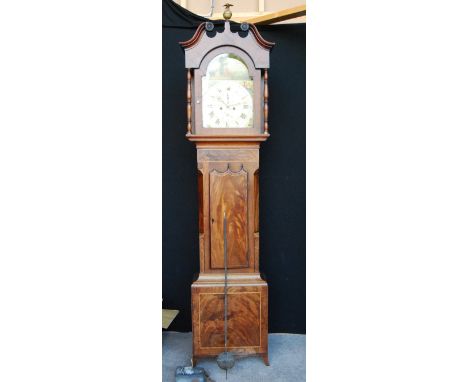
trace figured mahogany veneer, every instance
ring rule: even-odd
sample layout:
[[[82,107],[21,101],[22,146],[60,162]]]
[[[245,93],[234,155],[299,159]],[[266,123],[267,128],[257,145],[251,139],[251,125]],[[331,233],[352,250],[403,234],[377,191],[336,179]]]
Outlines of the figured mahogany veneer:
[[[202,357],[215,357],[224,351],[224,234],[223,217],[226,213],[227,260],[228,276],[227,299],[228,306],[227,323],[227,350],[239,356],[260,355],[268,366],[268,284],[260,277],[259,262],[260,241],[259,230],[259,145],[269,137],[268,110],[269,97],[268,74],[270,51],[274,44],[263,39],[254,25],[250,25],[247,33],[240,34],[231,30],[230,23],[226,20],[224,30],[206,35],[207,24],[202,22],[190,40],[180,43],[185,52],[185,64],[187,71],[187,92],[186,96],[187,130],[186,137],[195,143],[197,149],[200,273],[192,286],[193,363]],[[203,80],[207,74],[209,63],[220,54],[234,56],[244,63],[253,84],[252,115],[252,128],[238,128],[231,126],[213,128],[203,127]],[[228,70],[223,75],[229,76]]]
[[[244,142],[235,144],[224,142],[197,142],[197,152],[199,189],[200,273],[198,280],[192,284],[192,310],[193,356],[194,362],[201,357],[216,356],[224,349],[224,263],[223,212],[226,211],[227,222],[228,286],[228,349],[239,356],[258,354],[268,363],[268,285],[259,275],[259,177],[259,142]]]
[[[224,272],[223,212],[226,212],[227,221],[228,263],[228,268],[240,272],[259,272],[258,265],[258,243],[255,238],[258,234],[258,179],[259,157],[259,144],[255,142],[245,142],[239,146],[228,147],[217,142],[210,142],[209,146],[206,142],[197,147],[199,192],[200,256],[200,273]]]
[[[230,169],[228,164],[227,170],[223,172],[214,169],[209,173],[210,181],[210,191],[211,255],[211,269],[219,269],[224,270],[224,227],[223,220],[225,211],[227,223],[227,240],[228,246],[227,250],[228,264],[228,269],[237,268],[248,268],[247,228],[247,207],[248,202],[247,197],[247,172],[242,168],[239,172],[234,172]]]
[[[228,330],[227,345],[228,351],[233,352],[239,356],[244,356],[257,354],[261,356],[266,364],[268,364],[268,288],[266,282],[258,278],[256,279],[231,281],[228,290]],[[200,357],[214,357],[224,350],[224,288],[223,279],[215,282],[197,280],[192,286],[192,297],[193,361],[195,364]]]

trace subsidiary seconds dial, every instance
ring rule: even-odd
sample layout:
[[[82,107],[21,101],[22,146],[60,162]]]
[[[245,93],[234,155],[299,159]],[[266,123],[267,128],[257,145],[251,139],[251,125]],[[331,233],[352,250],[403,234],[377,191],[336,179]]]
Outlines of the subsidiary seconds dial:
[[[251,81],[221,80],[216,81],[211,81],[209,87],[203,95],[203,127],[208,128],[251,128],[253,125],[253,98],[250,90],[252,83]]]

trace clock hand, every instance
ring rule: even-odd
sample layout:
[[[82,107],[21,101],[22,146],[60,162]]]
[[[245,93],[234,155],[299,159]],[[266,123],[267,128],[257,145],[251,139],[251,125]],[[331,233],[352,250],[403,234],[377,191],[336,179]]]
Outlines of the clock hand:
[[[244,100],[246,97],[245,97],[240,100],[240,101],[230,105],[231,106],[237,106],[237,105],[245,103]]]
[[[227,103],[223,101],[222,98],[218,98],[215,100],[222,103],[226,106],[229,106],[226,104]]]

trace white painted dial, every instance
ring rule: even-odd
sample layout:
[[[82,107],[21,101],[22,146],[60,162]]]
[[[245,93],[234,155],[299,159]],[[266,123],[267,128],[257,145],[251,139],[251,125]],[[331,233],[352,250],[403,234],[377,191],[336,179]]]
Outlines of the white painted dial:
[[[203,118],[203,127],[208,128],[251,128],[253,125],[253,103],[252,88],[253,84],[251,80],[210,80],[204,92],[202,112]]]

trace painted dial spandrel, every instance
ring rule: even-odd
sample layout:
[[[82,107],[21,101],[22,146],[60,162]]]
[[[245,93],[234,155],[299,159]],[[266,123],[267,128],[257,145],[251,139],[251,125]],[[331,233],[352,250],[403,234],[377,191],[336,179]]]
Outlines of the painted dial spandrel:
[[[204,128],[253,128],[253,81],[249,75],[247,67],[243,61],[237,56],[233,54],[227,53],[216,56],[210,63],[207,68],[206,76],[202,77],[202,119]]]

